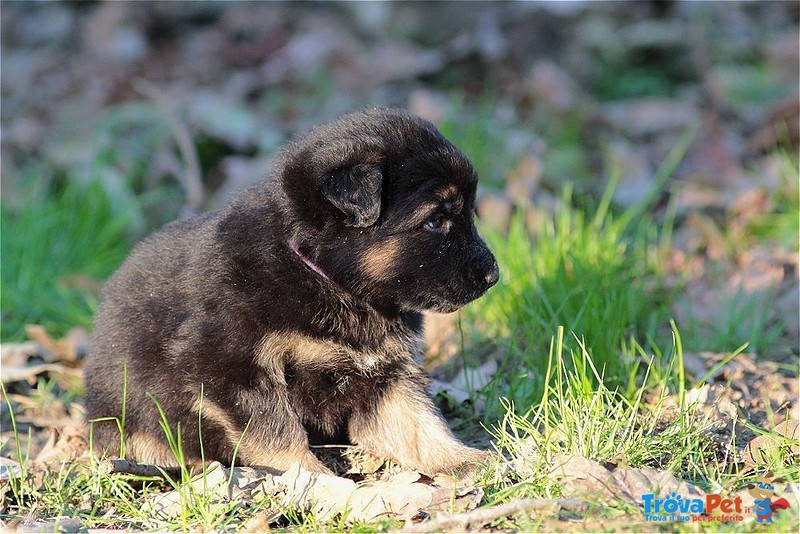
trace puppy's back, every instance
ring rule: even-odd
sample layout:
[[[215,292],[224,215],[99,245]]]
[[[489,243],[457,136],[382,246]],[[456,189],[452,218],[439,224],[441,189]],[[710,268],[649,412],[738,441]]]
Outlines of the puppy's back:
[[[87,421],[113,414],[123,414],[123,402],[136,404],[151,403],[144,390],[128,386],[128,376],[163,373],[175,365],[168,357],[165,341],[173,335],[184,317],[188,293],[198,289],[191,287],[191,268],[200,249],[205,248],[213,213],[171,223],[139,244],[120,268],[109,280],[103,290],[101,304],[96,315],[93,333],[85,368]],[[95,450],[107,449],[114,454],[119,441],[116,424],[96,424],[92,437]],[[168,392],[163,397],[166,402],[170,396]],[[124,389],[126,397],[123,401],[121,393]]]

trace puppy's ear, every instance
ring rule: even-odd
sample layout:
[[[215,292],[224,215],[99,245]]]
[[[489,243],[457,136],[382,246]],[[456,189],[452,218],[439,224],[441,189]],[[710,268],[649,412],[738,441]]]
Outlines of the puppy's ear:
[[[380,213],[383,175],[380,166],[376,164],[357,164],[352,166],[340,168],[327,175],[322,182],[321,189],[323,194],[330,202],[347,216],[345,224],[349,226],[364,227],[370,226],[376,222]]]

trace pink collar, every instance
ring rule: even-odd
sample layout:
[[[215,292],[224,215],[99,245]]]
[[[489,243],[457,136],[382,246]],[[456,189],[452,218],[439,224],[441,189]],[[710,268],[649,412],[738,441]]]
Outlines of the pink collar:
[[[301,253],[297,244],[293,239],[287,240],[287,244],[291,250],[295,253],[302,262],[312,270],[326,280],[330,280],[323,270],[311,260],[305,256]]]

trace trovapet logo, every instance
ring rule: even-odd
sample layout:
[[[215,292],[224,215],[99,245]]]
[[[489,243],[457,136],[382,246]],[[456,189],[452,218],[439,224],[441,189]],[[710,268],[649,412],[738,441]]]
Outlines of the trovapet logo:
[[[748,485],[748,492],[754,499],[755,511],[758,523],[772,523],[772,515],[777,510],[786,509],[790,508],[789,502],[784,498],[782,498],[772,501],[776,484],[785,482],[784,478],[773,478],[773,473],[769,470],[764,476],[757,479],[755,483]]]
[[[646,521],[661,522],[718,522],[744,521],[744,514],[752,513],[750,507],[743,505],[741,497],[732,498],[724,498],[718,494],[709,494],[702,498],[686,498],[673,491],[664,498],[658,498],[653,494],[646,494],[642,496]]]
[[[652,522],[740,522],[755,514],[757,523],[771,523],[774,511],[791,508],[789,503],[784,497],[772,501],[775,491],[775,485],[786,481],[782,478],[773,478],[773,473],[769,471],[764,475],[748,486],[748,494],[753,497],[753,506],[743,503],[742,497],[725,498],[718,494],[708,494],[704,498],[683,496],[673,491],[663,498],[659,498],[653,493],[642,495],[645,520]]]

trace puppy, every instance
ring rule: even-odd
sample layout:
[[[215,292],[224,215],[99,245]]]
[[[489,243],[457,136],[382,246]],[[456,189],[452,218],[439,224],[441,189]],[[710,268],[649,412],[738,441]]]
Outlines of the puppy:
[[[472,224],[478,176],[466,157],[427,122],[401,111],[372,109],[345,116],[284,148],[269,179],[243,192],[223,210],[172,223],[140,244],[105,287],[86,364],[87,400],[94,450],[168,467],[177,465],[160,424],[159,406],[174,433],[180,433],[187,463],[215,460],[283,471],[296,461],[308,470],[326,470],[310,450],[309,444],[347,441],[424,473],[452,472],[482,459],[485,453],[459,443],[426,393],[427,378],[419,361],[423,311],[452,312],[480,296],[499,279],[497,263]]]

